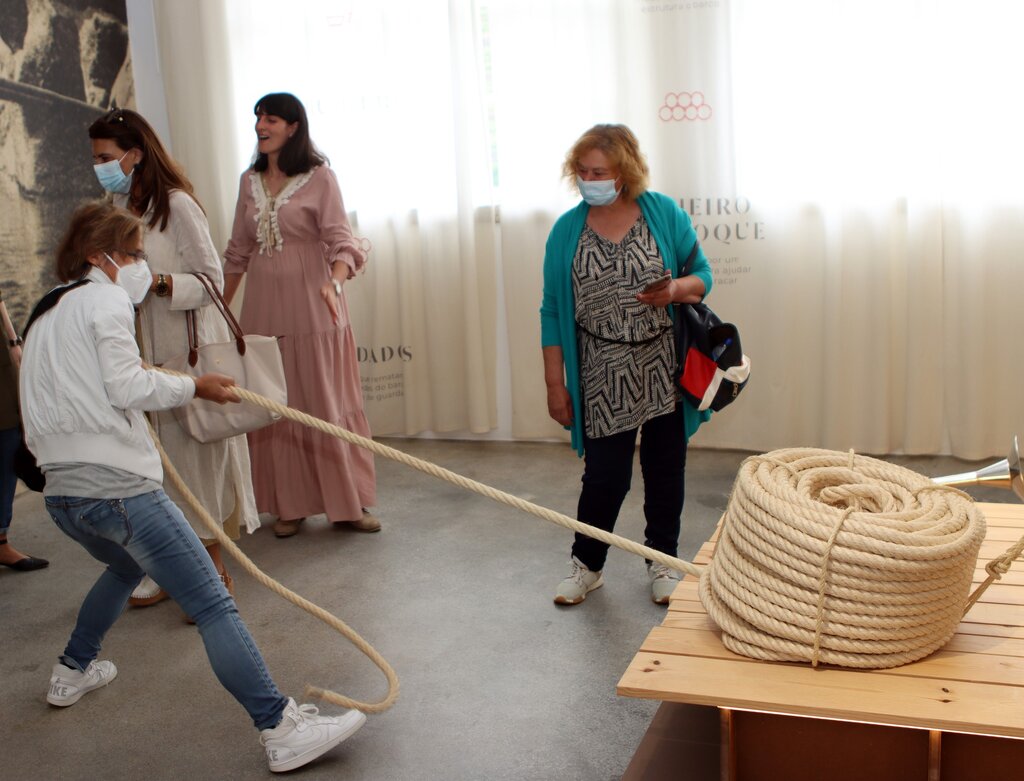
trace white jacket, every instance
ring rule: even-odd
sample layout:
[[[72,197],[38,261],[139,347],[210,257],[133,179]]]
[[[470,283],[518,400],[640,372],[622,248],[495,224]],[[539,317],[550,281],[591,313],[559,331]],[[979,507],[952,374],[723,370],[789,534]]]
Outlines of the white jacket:
[[[127,293],[98,268],[91,268],[86,276],[91,282],[65,294],[56,306],[33,323],[25,343],[20,376],[21,406],[27,444],[41,466],[54,463],[80,462],[110,466],[160,482],[164,481],[159,456],[149,434],[143,411],[167,409],[187,404],[195,395],[194,380],[144,369],[134,335],[134,311]]]

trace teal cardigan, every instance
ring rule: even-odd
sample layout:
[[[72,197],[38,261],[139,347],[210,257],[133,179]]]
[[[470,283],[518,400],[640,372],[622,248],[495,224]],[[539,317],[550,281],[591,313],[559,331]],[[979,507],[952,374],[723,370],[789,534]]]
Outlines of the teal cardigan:
[[[578,206],[562,215],[551,230],[546,245],[543,274],[544,285],[541,309],[541,347],[556,346],[562,347],[566,384],[572,400],[573,422],[570,428],[572,445],[579,455],[583,455],[583,420],[578,349],[571,267],[590,207],[583,200]],[[689,215],[668,196],[649,191],[640,195],[637,202],[657,244],[666,269],[675,277],[681,276],[682,266],[698,240]],[[683,404],[686,438],[690,438],[703,421],[710,419],[710,411],[699,412],[684,399]],[[689,273],[699,276],[705,284],[705,297],[712,287],[711,269],[701,248]]]

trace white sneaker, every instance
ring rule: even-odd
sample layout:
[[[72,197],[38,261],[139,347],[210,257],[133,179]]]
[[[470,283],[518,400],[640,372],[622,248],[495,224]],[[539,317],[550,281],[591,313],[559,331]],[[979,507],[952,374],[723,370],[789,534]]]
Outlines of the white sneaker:
[[[353,709],[339,717],[319,716],[317,707],[307,704],[299,706],[290,697],[277,727],[261,730],[260,741],[265,749],[270,771],[275,772],[286,772],[305,765],[328,751],[356,732],[366,721],[366,715]]]
[[[602,571],[592,572],[573,555],[572,560],[573,570],[559,585],[554,600],[555,604],[568,605],[574,605],[583,601],[589,592],[603,586]]]
[[[680,577],[678,572],[662,564],[656,562],[652,562],[647,565],[648,575],[651,581],[651,598],[654,603],[664,605],[669,603],[671,596],[679,582]]]
[[[98,661],[93,660],[83,672],[72,669],[59,662],[54,665],[47,695],[47,702],[55,706],[65,707],[76,703],[85,693],[105,686],[117,676],[116,666],[110,661]]]

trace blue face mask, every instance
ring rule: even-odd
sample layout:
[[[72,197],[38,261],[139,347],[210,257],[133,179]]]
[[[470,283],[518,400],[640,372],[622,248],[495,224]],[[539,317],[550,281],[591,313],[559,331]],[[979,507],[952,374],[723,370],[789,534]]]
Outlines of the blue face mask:
[[[101,186],[108,192],[124,194],[130,191],[133,173],[125,174],[121,168],[120,163],[129,152],[125,153],[120,160],[111,160],[104,163],[94,165],[94,171]]]
[[[591,206],[605,206],[615,202],[621,190],[615,188],[615,179],[607,180],[585,181],[577,175],[577,185],[583,199]]]

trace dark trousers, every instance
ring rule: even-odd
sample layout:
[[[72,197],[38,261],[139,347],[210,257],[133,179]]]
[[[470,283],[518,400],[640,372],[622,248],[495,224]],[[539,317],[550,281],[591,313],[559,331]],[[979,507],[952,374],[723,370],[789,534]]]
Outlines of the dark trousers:
[[[584,438],[585,464],[577,515],[578,521],[612,532],[622,504],[630,488],[636,437],[640,433],[640,462],[644,483],[645,545],[675,557],[677,552],[684,498],[684,479],[687,445],[681,405],[677,405],[674,412],[651,419],[639,428],[605,437]],[[593,572],[603,569],[609,545],[577,533],[571,553]]]
[[[12,428],[0,430],[0,535],[6,534],[12,520],[12,510],[17,481],[14,471],[14,456],[20,444],[21,438],[20,427],[16,426]]]

